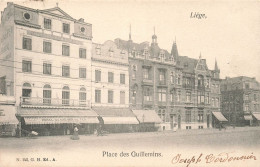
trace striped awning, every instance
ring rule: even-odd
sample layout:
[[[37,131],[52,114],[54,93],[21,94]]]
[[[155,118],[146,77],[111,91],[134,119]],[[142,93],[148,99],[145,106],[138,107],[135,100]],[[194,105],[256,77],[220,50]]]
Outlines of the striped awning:
[[[87,123],[92,124],[99,123],[99,122],[97,117],[24,117],[25,123],[28,124],[56,124],[73,123],[77,124],[82,123]]]
[[[16,107],[12,105],[0,105],[0,125],[16,124],[18,124],[19,123],[15,115],[16,113]]]
[[[216,118],[217,119],[221,122],[224,121],[228,121],[223,115],[221,112],[212,112],[212,113]]]

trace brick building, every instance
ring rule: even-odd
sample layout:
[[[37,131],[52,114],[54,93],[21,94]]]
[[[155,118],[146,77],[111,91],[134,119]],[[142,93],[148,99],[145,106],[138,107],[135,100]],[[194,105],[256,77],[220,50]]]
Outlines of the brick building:
[[[240,77],[235,77],[233,78],[227,77],[221,81],[221,90],[222,100],[221,104],[222,108],[222,112],[229,121],[230,124],[237,125],[237,126],[252,125],[254,124],[259,125],[260,115],[260,83],[254,78],[252,78],[244,76],[238,76]]]

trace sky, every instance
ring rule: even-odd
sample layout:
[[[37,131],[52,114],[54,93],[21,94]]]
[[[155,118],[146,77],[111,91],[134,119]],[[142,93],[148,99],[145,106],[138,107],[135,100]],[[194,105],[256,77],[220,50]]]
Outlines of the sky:
[[[151,42],[155,26],[155,33],[158,38],[158,43],[161,48],[166,49],[170,52],[173,41],[176,39],[178,50],[180,55],[198,59],[201,52],[202,59],[206,59],[209,69],[213,69],[216,59],[221,72],[220,78],[242,76],[255,77],[260,82],[260,1],[209,1],[162,1],[156,0],[152,1],[144,0],[127,0],[129,1],[115,0],[104,1],[85,0],[49,1],[51,0],[35,1],[25,1],[17,0],[13,3],[37,9],[46,9],[55,7],[57,2],[59,7],[75,19],[84,18],[86,22],[91,23],[93,32],[93,42],[99,43],[103,43],[107,40],[113,40],[117,38],[128,40],[130,25],[131,23],[132,41],[139,43],[146,41]],[[195,13],[206,14],[206,19],[191,18],[191,13]],[[0,10],[3,11],[7,4],[7,0],[0,0]]]

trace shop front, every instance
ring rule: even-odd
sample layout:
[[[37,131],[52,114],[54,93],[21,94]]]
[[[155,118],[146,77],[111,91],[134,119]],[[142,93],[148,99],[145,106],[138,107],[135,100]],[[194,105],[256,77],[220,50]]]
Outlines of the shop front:
[[[103,131],[106,131],[110,133],[132,132],[134,132],[138,130],[138,125],[139,123],[132,111],[128,108],[119,108],[99,107],[94,107],[93,109],[100,117],[101,127]]]
[[[16,113],[16,107],[13,105],[0,105],[0,136],[15,136],[16,134],[16,129],[19,122],[18,121],[15,115]]]
[[[145,132],[158,131],[160,124],[162,121],[154,110],[132,110],[133,112],[136,116],[140,124],[138,130],[141,132]]]
[[[57,108],[53,109],[53,108],[21,108],[18,114],[21,124],[21,128],[22,136],[26,136],[33,131],[37,132],[40,136],[59,135],[68,135],[73,134],[73,128],[75,124],[79,130],[79,134],[90,134],[94,133],[94,128],[95,130],[98,123],[99,123],[98,116],[93,110],[89,109],[71,109],[65,108],[67,109]]]

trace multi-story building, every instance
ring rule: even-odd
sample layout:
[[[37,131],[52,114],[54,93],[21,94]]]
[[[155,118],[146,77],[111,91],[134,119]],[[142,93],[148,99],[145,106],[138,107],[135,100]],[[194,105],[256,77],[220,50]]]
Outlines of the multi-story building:
[[[101,117],[101,121],[104,125],[103,128],[111,132],[128,131],[133,127],[128,125],[135,125],[139,123],[132,111],[129,108],[129,76],[128,67],[129,67],[127,51],[123,49],[119,49],[113,41],[108,40],[103,44],[99,44],[93,43],[92,52],[92,62],[91,66],[92,72],[92,107],[97,114]]]
[[[93,127],[95,123],[98,123],[97,114],[90,109],[91,91],[91,58],[92,36],[92,25],[86,22],[82,19],[77,20],[73,18],[58,7],[44,10],[38,10],[18,5],[9,2],[2,13],[1,22],[1,54],[0,77],[4,78],[3,94],[10,95],[15,97],[15,106],[18,106],[17,116],[19,119],[22,129],[27,130],[37,129],[46,131],[46,134],[67,134],[71,129],[73,123],[83,123],[84,127],[80,128],[88,131]]]
[[[131,33],[130,36],[130,40],[126,41],[119,39],[115,39],[115,42],[119,48],[125,49],[128,51],[129,61],[129,73],[130,77],[129,81],[130,87],[130,105],[133,110],[139,110],[143,109],[150,110],[155,110],[163,122],[161,125],[161,129],[170,129],[170,123],[171,101],[170,95],[174,85],[171,78],[175,70],[175,66],[173,57],[167,50],[161,49],[158,45],[157,40],[157,36],[155,35],[152,36],[152,41],[151,45],[147,42],[139,43],[141,44],[135,43],[131,40]]]
[[[119,39],[115,39],[115,42],[119,48],[123,48],[128,50],[129,59],[130,91],[130,104],[133,109],[154,109],[162,120],[161,125],[162,129],[170,129],[176,126],[181,129],[211,128],[213,121],[213,126],[219,121],[226,121],[220,111],[220,82],[219,75],[220,71],[216,62],[214,70],[209,70],[205,59],[194,59],[183,56],[179,56],[177,48],[176,42],[173,43],[171,54],[167,50],[159,48],[157,41],[157,36],[153,34],[151,46],[148,42],[139,43],[141,44],[135,43],[131,40],[131,33],[128,41]],[[212,113],[217,116],[212,117]]]
[[[244,76],[238,76],[240,77],[235,77],[233,78],[227,77],[221,81],[221,88],[222,100],[221,104],[222,108],[222,112],[229,121],[229,123],[235,125],[240,126],[247,125],[251,125],[254,123],[259,125],[260,115],[260,83],[254,78],[252,78]]]

